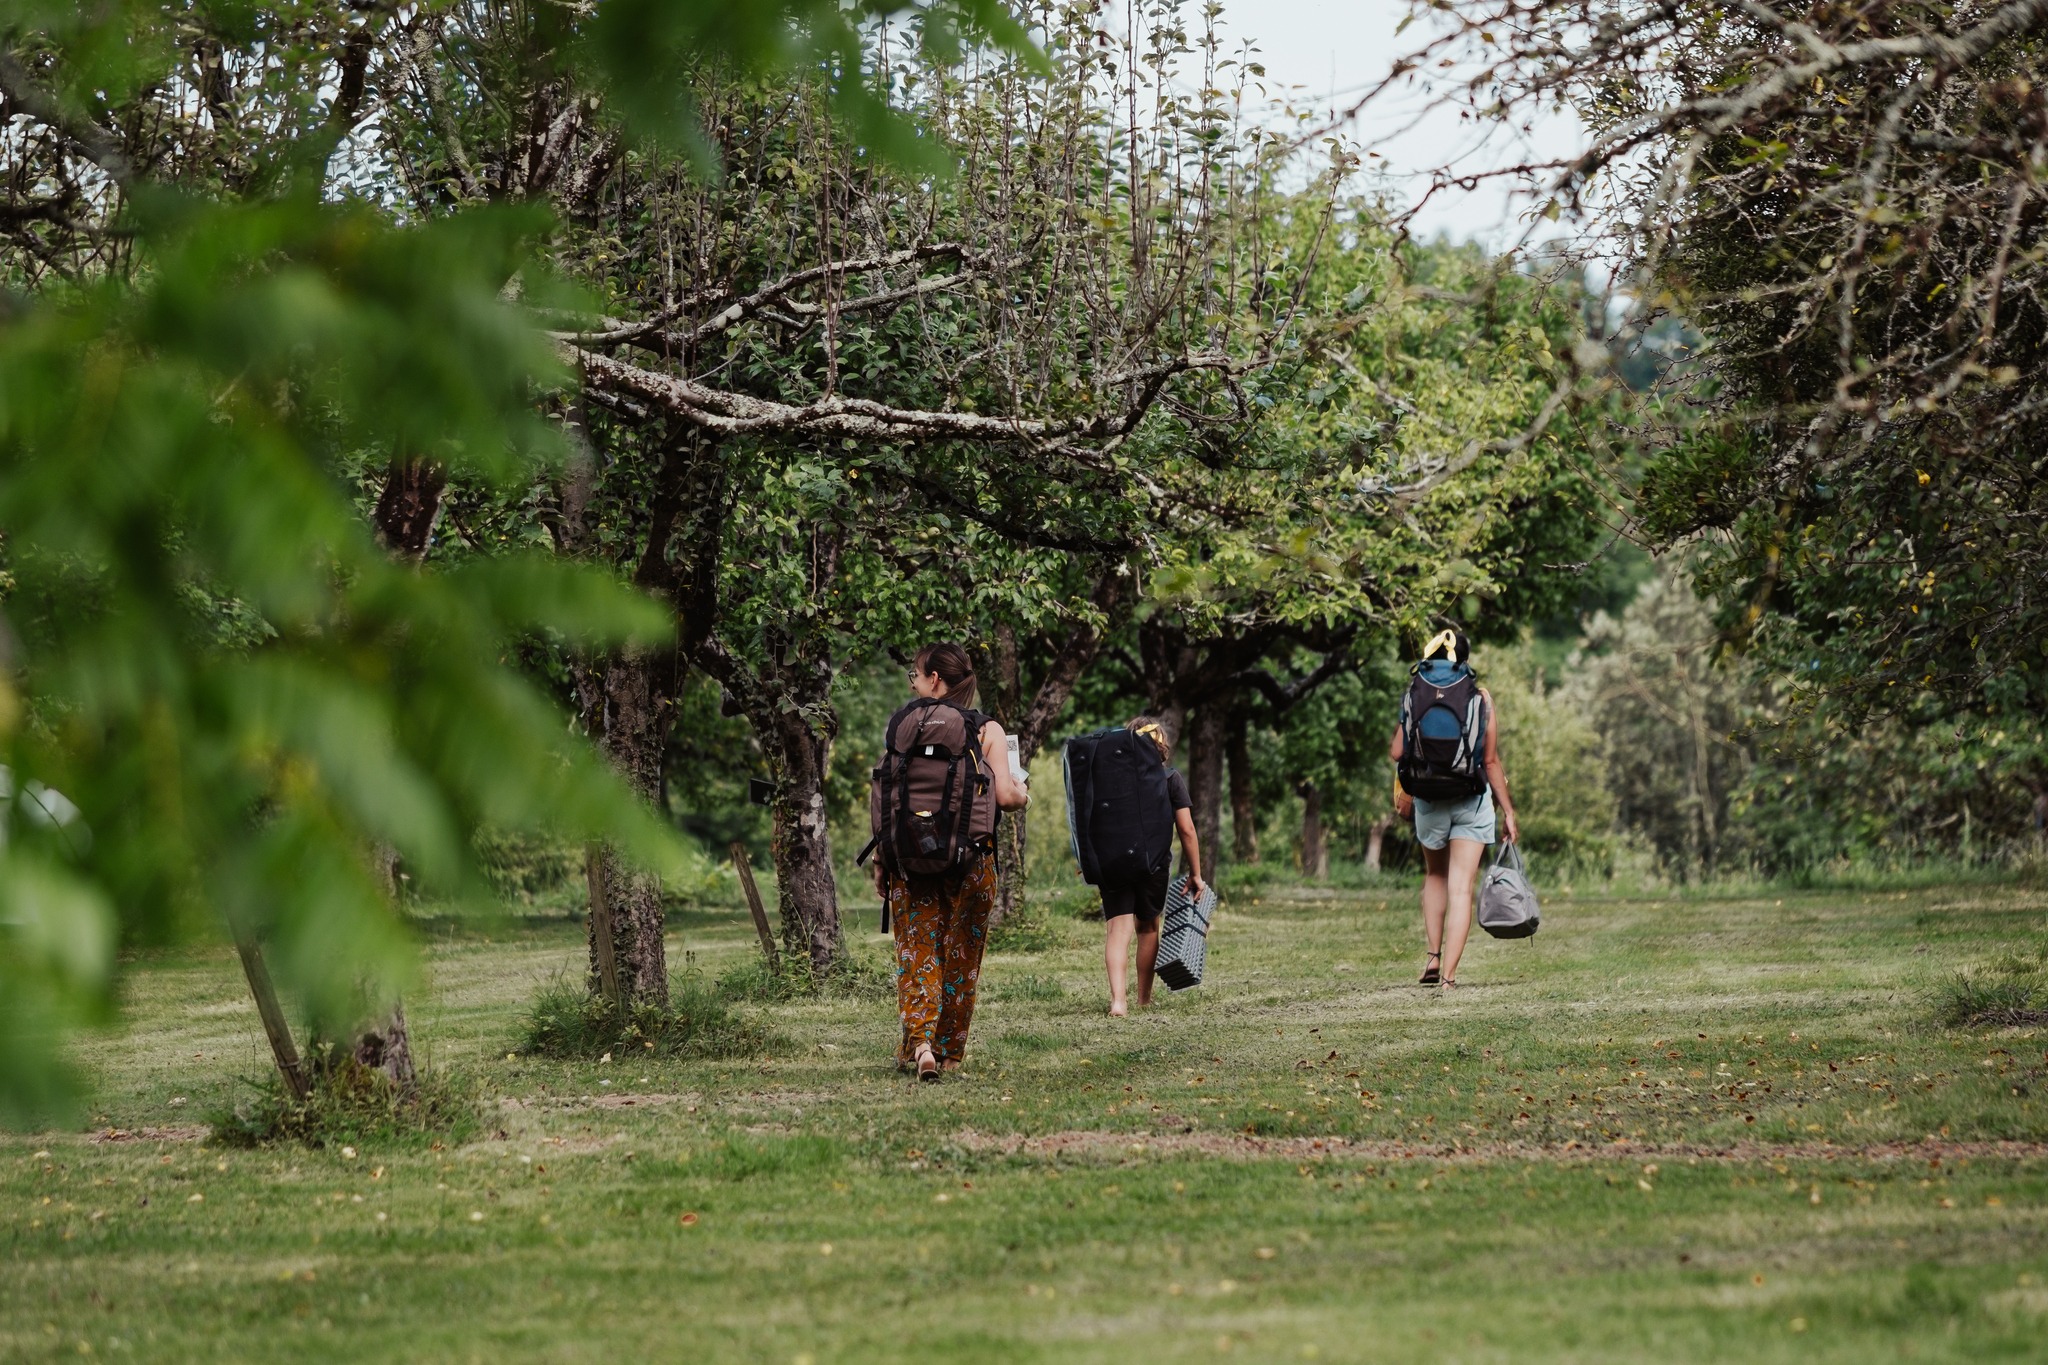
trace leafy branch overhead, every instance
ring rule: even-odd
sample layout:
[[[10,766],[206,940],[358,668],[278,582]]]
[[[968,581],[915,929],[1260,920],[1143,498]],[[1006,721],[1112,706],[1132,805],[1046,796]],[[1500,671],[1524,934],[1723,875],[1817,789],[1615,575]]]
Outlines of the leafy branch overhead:
[[[0,236],[8,299],[0,346],[0,518],[7,526],[7,618],[14,643],[0,738],[17,790],[60,790],[82,813],[78,827],[55,832],[11,818],[0,888],[0,1109],[16,1117],[60,1105],[67,1083],[55,1055],[63,1030],[107,1008],[116,945],[213,932],[222,913],[267,940],[282,983],[325,1025],[342,1029],[405,978],[407,939],[367,855],[373,843],[396,848],[419,886],[481,894],[470,837],[482,825],[609,841],[647,868],[673,868],[692,855],[507,661],[535,634],[596,650],[661,638],[671,617],[608,571],[545,555],[424,571],[378,544],[348,487],[360,469],[435,470],[408,534],[425,544],[443,476],[507,490],[561,465],[570,450],[534,399],[570,376],[506,285],[521,279],[525,303],[554,302],[535,254],[555,229],[538,197],[559,173],[570,128],[607,125],[575,172],[589,192],[605,159],[692,135],[661,95],[694,88],[712,68],[754,79],[828,55],[845,60],[826,104],[877,152],[928,165],[931,150],[864,77],[859,33],[884,11],[827,4],[609,4],[584,11],[332,5],[287,13],[241,6],[116,3],[84,7],[10,5],[0,12],[0,98],[10,190]],[[460,64],[463,22],[519,23],[516,72],[552,102],[546,141],[482,159],[464,126],[492,96],[487,74]],[[1001,7],[974,0],[916,8],[911,22],[925,51],[956,54],[991,39],[1034,61],[1019,25]],[[437,130],[424,178],[393,180],[420,128]]]
[[[1727,637],[1800,669],[1804,683],[1854,713],[1930,710],[2036,713],[2048,694],[2037,527],[2044,510],[2038,467],[2048,343],[2042,164],[2048,157],[2048,5],[2035,0],[1935,5],[1903,0],[1856,6],[1753,0],[1600,10],[1562,1],[1453,4],[1427,13],[1435,35],[1402,59],[1370,100],[1412,88],[1507,131],[1562,103],[1581,112],[1593,134],[1585,150],[1549,161],[1510,161],[1493,174],[1528,185],[1568,237],[1547,249],[1621,265],[1633,316],[1618,353],[1679,328],[1694,340],[1658,363],[1668,371],[1632,433],[1617,430],[1612,474],[1631,487],[1635,535],[1662,547],[1705,536],[1701,580],[1723,604]],[[1439,188],[1473,179],[1445,168]]]
[[[991,694],[1032,749],[1052,738],[1072,697],[1125,684],[1195,736],[1210,775],[1228,714],[1370,693],[1353,675],[1440,618],[1481,628],[1551,602],[1595,531],[1571,483],[1586,458],[1574,296],[1468,252],[1401,240],[1341,143],[1308,154],[1260,114],[1257,64],[1206,11],[1150,0],[1114,35],[1089,2],[1034,10],[1031,29],[993,0],[897,5],[811,0],[610,0],[591,6],[318,4],[291,8],[114,0],[88,9],[0,8],[0,155],[11,192],[0,218],[0,503],[12,658],[0,742],[19,791],[61,791],[81,812],[76,829],[11,824],[0,867],[0,1103],[19,1115],[62,1099],[61,1034],[110,1006],[115,946],[216,933],[224,916],[272,958],[282,990],[335,1032],[369,1019],[406,978],[408,935],[382,867],[437,895],[483,894],[474,841],[484,829],[575,839],[588,895],[592,987],[625,1012],[667,1001],[663,874],[699,858],[659,811],[676,717],[708,685],[768,776],[784,945],[826,979],[843,957],[829,818],[847,678],[916,640],[950,634],[990,656]]]

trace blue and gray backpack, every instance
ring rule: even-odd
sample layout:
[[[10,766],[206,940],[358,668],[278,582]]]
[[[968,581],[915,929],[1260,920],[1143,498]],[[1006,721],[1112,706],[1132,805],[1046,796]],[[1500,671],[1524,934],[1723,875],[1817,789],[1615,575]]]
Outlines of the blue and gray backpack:
[[[1484,767],[1486,707],[1470,666],[1442,658],[1429,658],[1416,665],[1402,703],[1400,718],[1403,752],[1398,768],[1401,785],[1410,795],[1430,800],[1463,800],[1487,789]]]

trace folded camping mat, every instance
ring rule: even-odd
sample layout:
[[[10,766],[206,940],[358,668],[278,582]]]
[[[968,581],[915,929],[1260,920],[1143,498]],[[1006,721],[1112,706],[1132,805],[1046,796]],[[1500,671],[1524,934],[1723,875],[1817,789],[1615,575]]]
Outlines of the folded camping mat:
[[[1173,883],[1168,893],[1155,969],[1155,976],[1175,992],[1201,984],[1206,966],[1206,939],[1218,899],[1213,886],[1205,886],[1199,899],[1189,898],[1187,878],[1181,877]]]

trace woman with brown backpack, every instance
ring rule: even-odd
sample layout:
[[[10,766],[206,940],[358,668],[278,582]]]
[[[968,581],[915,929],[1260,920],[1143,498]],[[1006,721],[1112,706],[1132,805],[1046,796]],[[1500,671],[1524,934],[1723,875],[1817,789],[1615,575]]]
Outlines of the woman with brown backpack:
[[[1000,724],[972,708],[977,689],[975,673],[963,647],[940,642],[919,650],[907,676],[915,698],[891,717],[871,786],[872,874],[896,948],[898,1000],[902,1029],[897,1058],[899,1068],[930,1082],[961,1066],[996,889],[994,828],[998,809],[1019,809],[1030,801],[1023,775],[1012,767],[1006,736]]]

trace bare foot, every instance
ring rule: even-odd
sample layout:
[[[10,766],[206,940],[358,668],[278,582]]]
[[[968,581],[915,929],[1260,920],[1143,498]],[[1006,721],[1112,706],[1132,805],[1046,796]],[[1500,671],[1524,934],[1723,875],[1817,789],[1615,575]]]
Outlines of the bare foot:
[[[1127,1017],[1127,1007],[1121,1003],[1112,1003],[1109,1009],[1109,1015],[1112,1017]]]

